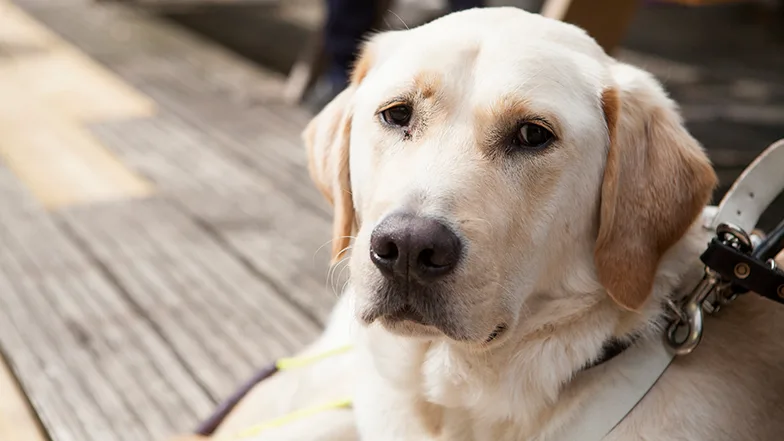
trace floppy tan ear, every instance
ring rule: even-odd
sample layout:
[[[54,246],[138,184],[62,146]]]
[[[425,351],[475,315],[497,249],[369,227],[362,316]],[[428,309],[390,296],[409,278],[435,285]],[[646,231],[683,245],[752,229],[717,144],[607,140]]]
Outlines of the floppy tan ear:
[[[353,71],[350,85],[326,106],[308,125],[302,135],[307,148],[309,172],[317,187],[334,208],[331,257],[333,262],[339,259],[348,247],[355,228],[355,212],[352,199],[349,163],[349,152],[352,117],[352,102],[356,88],[364,78],[369,68],[370,58],[369,51],[365,49]]]
[[[634,67],[620,64],[613,68],[616,86],[605,90],[602,99],[610,137],[610,141],[601,193],[600,226],[594,256],[599,278],[611,297],[623,308],[639,311],[651,293],[661,256],[683,236],[708,202],[718,180],[701,146],[686,130],[674,104],[652,76]]]
[[[350,85],[322,110],[308,125],[303,133],[308,156],[308,166],[310,175],[317,187],[333,207],[334,212],[333,217],[332,246],[331,257],[333,261],[338,260],[350,243],[350,237],[354,229],[355,214],[352,200],[349,167],[349,146],[351,126],[350,106],[355,87]]]

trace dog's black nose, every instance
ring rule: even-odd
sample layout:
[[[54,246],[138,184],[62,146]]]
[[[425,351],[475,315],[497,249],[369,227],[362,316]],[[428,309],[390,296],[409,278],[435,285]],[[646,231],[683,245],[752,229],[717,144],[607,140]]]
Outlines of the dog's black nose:
[[[370,255],[372,261],[384,275],[391,278],[414,279],[424,282],[434,281],[450,273],[459,262],[462,247],[460,239],[450,228],[437,220],[404,213],[390,215],[377,225],[371,234]]]

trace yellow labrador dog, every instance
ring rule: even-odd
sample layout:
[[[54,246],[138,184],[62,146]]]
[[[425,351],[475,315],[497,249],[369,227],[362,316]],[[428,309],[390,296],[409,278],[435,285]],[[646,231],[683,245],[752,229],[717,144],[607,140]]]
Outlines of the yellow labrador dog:
[[[350,245],[350,283],[328,331],[342,335],[332,343],[353,340],[356,350],[342,364],[295,374],[271,396],[285,396],[285,389],[341,384],[354,395],[354,414],[344,419],[324,417],[315,427],[289,438],[282,432],[257,439],[448,440],[452,441],[547,440],[558,434],[600,390],[617,379],[600,369],[583,369],[599,359],[607,342],[661,339],[665,300],[699,281],[699,255],[709,240],[697,222],[717,181],[703,149],[686,130],[674,104],[650,74],[610,58],[583,30],[513,8],[486,8],[455,13],[415,29],[377,34],[366,43],[349,87],[315,118],[305,132],[313,179],[334,207],[334,256],[339,257]],[[749,294],[708,323],[704,340],[693,354],[677,359],[656,385],[606,440],[783,440],[784,431],[784,308]],[[326,336],[316,346],[331,347]]]

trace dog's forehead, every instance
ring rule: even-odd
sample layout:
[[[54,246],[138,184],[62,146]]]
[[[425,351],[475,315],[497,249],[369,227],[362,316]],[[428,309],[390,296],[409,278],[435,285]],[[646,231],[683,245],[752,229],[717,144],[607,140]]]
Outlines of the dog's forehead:
[[[451,40],[458,40],[464,36],[470,38],[486,40],[496,37],[511,44],[518,44],[525,41],[537,40],[560,44],[598,58],[607,57],[599,45],[582,29],[570,24],[561,21],[548,18],[516,8],[503,7],[475,9],[450,14],[425,25],[412,29],[409,33],[420,38],[444,36]]]
[[[426,77],[461,96],[476,95],[490,99],[512,93],[534,93],[546,101],[552,100],[552,94],[561,95],[566,100],[573,100],[575,93],[595,96],[604,88],[606,65],[610,59],[596,43],[579,28],[514,8],[493,8],[472,10],[456,13],[415,29],[391,33],[383,38],[376,47],[373,89],[382,94],[390,94],[408,87],[419,78]]]
[[[394,32],[388,40],[385,51],[396,52],[395,48],[414,56],[419,55],[426,59],[456,51],[466,53],[472,50],[493,51],[508,51],[522,46],[532,48],[538,47],[547,48],[551,51],[567,51],[600,61],[606,61],[608,57],[600,46],[583,30],[573,25],[515,8],[486,8],[468,10],[451,14],[414,29]]]

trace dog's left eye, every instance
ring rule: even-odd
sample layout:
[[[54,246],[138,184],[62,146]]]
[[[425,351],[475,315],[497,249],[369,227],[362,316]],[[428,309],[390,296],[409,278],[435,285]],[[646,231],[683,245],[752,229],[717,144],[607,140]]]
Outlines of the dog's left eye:
[[[554,137],[553,133],[541,125],[532,123],[524,123],[519,127],[515,140],[515,142],[520,146],[528,148],[543,148],[550,144]]]
[[[398,126],[407,126],[410,121],[412,113],[411,107],[407,105],[401,104],[389,108],[381,112],[381,115],[384,121],[388,124]]]

